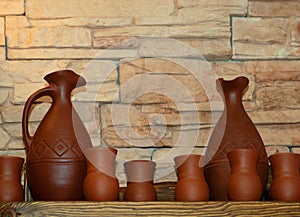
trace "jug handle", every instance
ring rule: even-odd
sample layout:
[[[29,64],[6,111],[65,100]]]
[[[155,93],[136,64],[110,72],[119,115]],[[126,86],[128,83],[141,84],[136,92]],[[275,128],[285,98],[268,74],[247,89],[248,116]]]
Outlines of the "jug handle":
[[[32,141],[32,137],[29,133],[28,126],[28,122],[30,109],[32,105],[34,102],[35,101],[41,97],[46,96],[50,96],[53,100],[54,88],[50,86],[48,86],[46,87],[41,89],[35,92],[30,96],[26,102],[23,110],[22,123],[22,128],[23,138],[25,145],[26,149],[30,149],[30,145]]]

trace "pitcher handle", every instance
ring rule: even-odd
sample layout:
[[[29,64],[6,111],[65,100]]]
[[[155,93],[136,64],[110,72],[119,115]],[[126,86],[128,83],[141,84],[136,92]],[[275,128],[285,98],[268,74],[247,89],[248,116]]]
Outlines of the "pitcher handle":
[[[46,87],[41,89],[37,91],[30,96],[26,102],[23,110],[22,123],[22,128],[23,138],[25,145],[26,149],[30,149],[30,145],[33,137],[29,134],[28,126],[28,122],[30,110],[31,107],[34,102],[35,101],[41,97],[45,96],[49,96],[53,99],[54,90],[52,86],[48,86]]]

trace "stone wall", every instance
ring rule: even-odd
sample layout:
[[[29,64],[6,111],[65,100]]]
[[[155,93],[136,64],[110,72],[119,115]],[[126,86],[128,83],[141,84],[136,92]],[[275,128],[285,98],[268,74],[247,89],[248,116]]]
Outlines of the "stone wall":
[[[108,145],[118,148],[120,160],[139,159],[152,159],[159,162],[157,180],[176,180],[175,174],[164,171],[172,166],[172,156],[182,153],[187,149],[196,153],[201,153],[205,150],[211,129],[222,109],[222,103],[217,96],[208,97],[215,89],[215,78],[222,77],[229,79],[242,75],[250,79],[249,87],[243,98],[244,106],[263,138],[268,154],[276,152],[300,152],[300,2],[296,0],[223,0],[130,0],[87,0],[83,1],[77,0],[1,0],[0,5],[0,99],[0,154],[25,156],[22,134],[21,121],[24,103],[33,92],[46,85],[43,78],[47,73],[60,69],[72,69],[86,78],[87,85],[84,91],[77,91],[74,95],[73,101],[90,134],[94,145]],[[37,104],[30,117],[30,130],[32,134],[49,107],[49,103]],[[209,70],[197,78],[198,69]],[[118,165],[118,176],[123,177],[122,166]],[[173,87],[177,81],[181,88],[169,89],[165,87]],[[181,135],[184,139],[184,143],[177,143]],[[215,100],[215,108],[210,105],[211,99]],[[205,86],[206,82],[212,81],[213,85]],[[190,97],[186,97],[181,93],[188,93]]]

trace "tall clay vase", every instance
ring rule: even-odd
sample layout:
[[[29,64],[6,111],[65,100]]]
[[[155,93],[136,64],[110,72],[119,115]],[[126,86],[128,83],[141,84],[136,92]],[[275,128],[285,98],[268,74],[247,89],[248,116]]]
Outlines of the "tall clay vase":
[[[127,175],[127,186],[124,193],[124,200],[127,201],[154,201],[157,199],[156,192],[155,187],[154,189],[153,182],[156,163],[152,161],[144,160],[134,160],[132,161],[126,162],[124,163],[125,171]]]
[[[23,167],[24,159],[20,157],[12,156],[0,156],[0,202],[24,201],[24,192],[23,188],[21,184],[21,172]]]
[[[119,184],[118,180],[115,175],[115,161],[117,153],[117,149],[104,147],[98,148],[91,148],[85,150],[85,154],[87,162],[87,175],[84,182],[84,187],[83,185],[84,191],[85,199],[91,201],[114,201],[118,200],[119,194]]]
[[[271,165],[273,178],[271,184],[270,190],[270,194],[271,200],[282,201],[296,202],[300,202],[300,178],[299,174],[300,160],[300,154],[294,153],[277,153],[270,156],[269,158]]]
[[[177,171],[178,180],[175,187],[175,201],[205,201],[209,200],[209,188],[206,182],[204,175],[204,168],[199,166],[201,155],[196,155],[193,154],[189,155],[181,155],[174,158],[175,163]]]
[[[83,182],[86,175],[86,167],[85,158],[81,149],[83,146],[88,147],[92,146],[90,138],[81,120],[72,105],[71,98],[71,93],[74,88],[85,85],[85,79],[70,70],[62,70],[47,74],[44,78],[50,85],[35,92],[28,98],[23,111],[22,126],[24,143],[25,143],[27,156],[26,165],[27,182],[32,196],[34,200],[80,200],[84,199],[83,190]],[[43,118],[33,136],[29,134],[28,125],[30,110],[35,101],[44,96],[49,96],[52,100],[51,106]]]
[[[260,200],[263,192],[262,189],[262,184],[260,179],[257,173],[257,163],[259,154],[256,150],[252,149],[238,149],[230,151],[227,155],[230,163],[231,169],[231,174],[229,178],[227,189],[229,200],[238,201],[255,201]]]
[[[255,126],[244,109],[242,102],[243,93],[247,86],[249,81],[246,77],[238,77],[233,80],[227,81],[221,78],[217,80],[217,89],[222,96],[224,101],[224,110],[214,129],[210,138],[205,156],[207,163],[205,167],[205,174],[210,190],[210,196],[211,200],[217,200],[224,201],[228,200],[227,191],[228,182],[231,171],[227,155],[228,152],[235,149],[254,149],[259,152],[258,165],[258,173],[264,190],[266,185],[268,176],[268,159],[263,142]]]

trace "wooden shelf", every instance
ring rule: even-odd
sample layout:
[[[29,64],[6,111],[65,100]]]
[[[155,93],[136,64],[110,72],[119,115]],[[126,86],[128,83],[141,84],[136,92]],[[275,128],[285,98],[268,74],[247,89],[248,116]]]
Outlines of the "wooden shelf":
[[[78,216],[83,217],[103,216],[107,217],[126,216],[205,216],[212,216],[216,217],[227,216],[241,216],[245,217],[254,216],[266,216],[271,217],[276,216],[280,217],[293,216],[300,216],[300,203],[277,202],[269,201],[237,202],[217,201],[197,202],[178,202],[174,201],[175,182],[166,182],[164,183],[156,183],[154,186],[156,189],[158,201],[150,202],[127,202],[123,201],[124,188],[120,188],[120,201],[112,202],[69,201],[36,201],[18,202],[0,203],[0,217],[40,217],[42,216],[65,217],[69,216],[74,217]]]
[[[79,216],[83,217],[104,216],[108,217],[125,216],[208,216],[267,216],[271,217],[276,216],[280,217],[287,216],[300,216],[300,203],[276,202],[215,202],[211,201],[205,202],[169,202],[165,201],[147,202],[101,202],[73,201],[69,202],[65,201],[61,201],[57,202],[22,202],[0,203],[0,209],[1,217],[11,217],[20,216],[24,217],[57,216],[61,217],[70,216],[74,217]]]

